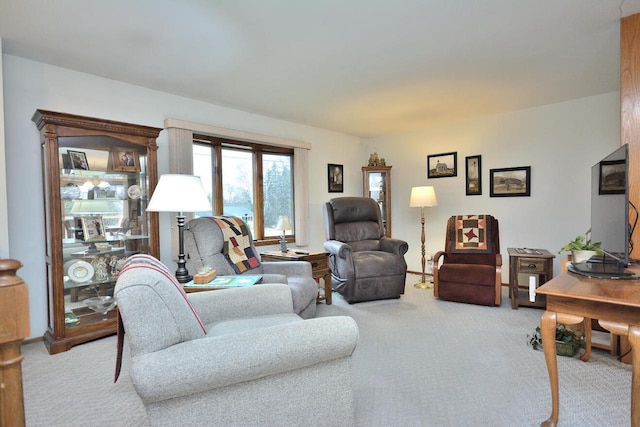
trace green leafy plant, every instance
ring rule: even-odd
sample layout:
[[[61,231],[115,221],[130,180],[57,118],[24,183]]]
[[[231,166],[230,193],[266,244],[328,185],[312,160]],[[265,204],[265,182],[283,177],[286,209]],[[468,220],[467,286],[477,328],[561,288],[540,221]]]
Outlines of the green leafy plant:
[[[557,354],[561,355],[572,356],[576,353],[579,348],[585,348],[585,340],[583,334],[575,332],[561,324],[556,324],[556,330],[555,339]],[[535,350],[542,350],[542,339],[540,326],[535,328],[535,333],[532,335],[527,334],[528,344]]]
[[[586,250],[595,251],[600,254],[601,242],[591,242],[591,228],[583,235],[578,235],[575,239],[571,241],[559,250],[558,253],[575,250]]]

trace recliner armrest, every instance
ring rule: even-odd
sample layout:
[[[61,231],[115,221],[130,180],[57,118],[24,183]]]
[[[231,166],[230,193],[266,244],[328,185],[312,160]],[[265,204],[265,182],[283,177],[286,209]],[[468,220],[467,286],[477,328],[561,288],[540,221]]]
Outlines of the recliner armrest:
[[[380,249],[383,251],[396,254],[401,256],[405,254],[408,250],[408,243],[402,240],[393,238],[384,237],[380,239]]]
[[[351,256],[352,250],[351,246],[346,243],[335,240],[329,240],[324,242],[324,249],[330,253],[330,254],[335,255],[341,258],[350,258]]]
[[[249,317],[273,314],[293,313],[293,305],[290,287],[283,284],[263,284],[249,287],[191,293],[187,295],[190,301],[204,324],[245,317]]]
[[[346,315],[307,320],[258,329],[237,334],[203,338],[181,343],[165,349],[132,358],[130,374],[136,390],[146,404],[197,393],[299,369],[345,357],[351,356],[358,342],[358,329],[354,320]]]

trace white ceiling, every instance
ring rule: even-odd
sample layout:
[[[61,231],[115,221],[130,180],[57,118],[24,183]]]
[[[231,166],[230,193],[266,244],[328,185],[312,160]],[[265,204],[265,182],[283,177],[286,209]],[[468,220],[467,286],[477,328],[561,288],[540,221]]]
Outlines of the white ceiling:
[[[0,0],[0,32],[4,53],[233,108],[364,137],[417,130],[434,124],[532,107],[619,90],[619,18],[640,12],[640,0],[87,0]]]

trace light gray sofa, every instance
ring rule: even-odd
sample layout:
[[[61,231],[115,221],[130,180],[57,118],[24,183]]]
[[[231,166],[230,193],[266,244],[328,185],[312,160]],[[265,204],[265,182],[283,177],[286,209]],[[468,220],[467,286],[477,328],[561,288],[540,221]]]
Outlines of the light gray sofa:
[[[184,232],[184,238],[186,261],[186,267],[192,274],[205,265],[217,270],[218,275],[237,275],[223,253],[224,238],[221,230],[217,223],[207,216],[189,221]],[[243,273],[251,275],[263,275],[261,283],[283,283],[290,287],[293,300],[294,312],[305,319],[311,318],[315,315],[318,286],[312,276],[311,266],[308,262],[296,261],[286,261],[284,262],[259,262],[258,266]],[[258,253],[254,245],[250,230],[246,229],[252,251],[259,257]],[[236,217],[228,217],[231,218],[240,219]]]
[[[158,261],[147,255],[135,255],[128,260],[119,276],[114,293],[131,352],[130,377],[148,413],[151,426],[352,426],[354,421],[351,367],[351,356],[358,341],[358,329],[353,319],[343,316],[304,320],[293,313],[290,287],[280,284],[271,284],[241,288],[185,294],[171,272]]]

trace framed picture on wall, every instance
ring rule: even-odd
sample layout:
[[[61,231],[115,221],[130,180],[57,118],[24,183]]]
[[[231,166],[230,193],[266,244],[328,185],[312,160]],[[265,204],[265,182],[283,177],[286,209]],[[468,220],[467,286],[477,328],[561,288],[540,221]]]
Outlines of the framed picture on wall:
[[[427,156],[427,178],[433,178],[452,177],[457,176],[457,152],[451,152],[447,153],[437,154]]]
[[[531,166],[524,167],[515,167],[490,170],[490,197],[503,197],[530,196],[531,187]]]
[[[466,180],[465,178],[466,195],[482,195],[481,164],[481,155],[476,155],[474,156],[467,156],[465,159],[465,170]]]
[[[328,192],[343,192],[343,165],[333,164],[328,164]]]

